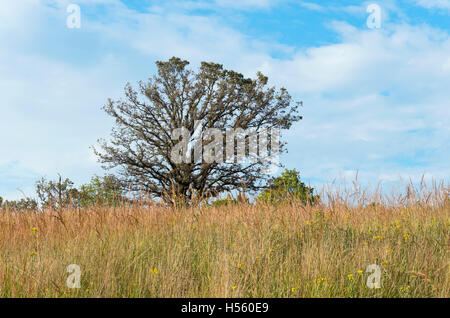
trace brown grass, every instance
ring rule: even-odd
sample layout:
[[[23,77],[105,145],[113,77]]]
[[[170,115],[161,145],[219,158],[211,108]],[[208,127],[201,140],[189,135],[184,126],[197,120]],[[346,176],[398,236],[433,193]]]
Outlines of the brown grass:
[[[429,190],[417,191],[410,187],[406,194],[387,197],[375,192],[370,195],[357,187],[355,192],[328,190],[321,195],[328,202],[306,207],[297,201],[285,202],[278,206],[241,204],[229,206],[173,209],[154,206],[150,207],[139,206],[114,208],[98,207],[85,210],[65,210],[59,216],[53,211],[15,213],[11,211],[0,211],[0,296],[5,297],[449,297],[449,226],[450,204],[448,188],[442,184]],[[369,274],[364,271],[369,264],[377,264],[382,269],[381,288],[372,290],[365,285]],[[78,264],[81,269],[81,289],[71,289],[66,286],[67,275],[66,269],[69,264]]]

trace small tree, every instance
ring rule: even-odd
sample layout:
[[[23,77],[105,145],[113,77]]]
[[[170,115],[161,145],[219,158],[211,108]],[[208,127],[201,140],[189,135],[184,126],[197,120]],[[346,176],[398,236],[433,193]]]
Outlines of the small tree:
[[[311,204],[316,202],[319,198],[317,195],[314,195],[314,189],[305,185],[304,183],[300,181],[300,174],[296,169],[290,170],[286,169],[280,176],[275,178],[270,182],[268,187],[260,193],[258,200],[274,204],[279,203],[285,200],[289,200],[296,199],[301,201],[306,204]]]
[[[74,183],[68,179],[63,180],[60,175],[58,181],[47,180],[43,178],[36,183],[36,192],[41,203],[43,208],[48,208],[56,210],[59,210],[67,208],[70,206],[76,206],[76,201],[78,197],[78,190],[74,187]]]
[[[81,207],[86,207],[96,205],[109,205],[116,206],[123,202],[127,200],[125,191],[121,190],[123,189],[121,182],[113,175],[107,175],[103,177],[94,176],[89,183],[81,186],[79,190],[78,197],[78,201]]]

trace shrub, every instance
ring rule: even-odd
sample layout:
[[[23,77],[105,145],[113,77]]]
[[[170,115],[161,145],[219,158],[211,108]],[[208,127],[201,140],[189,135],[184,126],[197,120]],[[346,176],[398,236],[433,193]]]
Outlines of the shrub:
[[[119,180],[113,175],[107,175],[103,177],[94,176],[89,183],[81,186],[78,192],[78,202],[81,207],[86,207],[96,205],[107,205],[116,206],[125,200],[125,193],[122,189],[122,186]]]
[[[75,205],[76,198],[78,197],[78,190],[74,187],[74,183],[67,178],[63,180],[60,175],[58,181],[49,180],[49,181],[45,178],[41,178],[36,184],[36,192],[38,196],[43,208],[48,208],[56,210],[67,208]]]
[[[26,198],[25,199],[8,201],[9,200],[3,201],[3,197],[0,197],[0,208],[3,209],[11,211],[20,211],[20,212],[32,210],[36,210],[38,206],[38,204],[34,199]]]
[[[258,201],[274,204],[280,203],[282,201],[292,199],[296,199],[301,201],[306,204],[311,204],[317,202],[320,196],[314,194],[314,189],[305,185],[304,183],[300,181],[300,174],[296,169],[290,170],[286,169],[281,175],[271,180],[268,187],[262,191],[258,197]]]

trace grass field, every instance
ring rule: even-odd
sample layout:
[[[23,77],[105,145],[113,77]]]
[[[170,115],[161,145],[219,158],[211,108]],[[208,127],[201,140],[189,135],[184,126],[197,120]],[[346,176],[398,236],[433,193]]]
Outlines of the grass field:
[[[391,201],[376,195],[369,197],[360,189],[356,195],[349,193],[322,193],[328,202],[312,206],[304,206],[299,202],[285,202],[279,206],[242,204],[216,207],[170,209],[156,206],[152,207],[115,208],[99,207],[86,210],[65,210],[59,215],[52,211],[20,213],[0,211],[0,297],[450,297],[449,264],[449,244],[450,204],[447,187],[441,185],[421,192],[410,191],[408,196],[393,196]],[[78,264],[81,270],[81,288],[69,289],[65,283],[69,275],[66,269],[69,264]],[[365,271],[369,264],[377,264],[381,270],[380,288],[369,289],[365,283],[370,274]]]

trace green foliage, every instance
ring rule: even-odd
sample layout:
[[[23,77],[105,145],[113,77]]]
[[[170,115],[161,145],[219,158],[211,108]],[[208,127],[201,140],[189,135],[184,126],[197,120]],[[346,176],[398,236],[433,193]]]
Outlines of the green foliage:
[[[119,180],[113,175],[107,175],[103,177],[94,176],[89,183],[81,186],[78,193],[78,202],[81,207],[86,207],[96,205],[105,205],[116,206],[125,200],[125,193],[122,189],[122,186]]]
[[[36,210],[38,206],[38,204],[35,199],[25,198],[26,199],[7,201],[9,200],[3,201],[3,197],[0,197],[0,208],[3,209],[13,211],[18,211],[22,212],[23,211]]]
[[[216,207],[219,207],[233,205],[237,205],[244,202],[248,203],[248,199],[245,198],[245,196],[240,195],[236,198],[234,198],[229,195],[226,195],[228,196],[222,199],[217,199],[212,202],[212,205]]]
[[[115,176],[111,175],[107,175],[103,177],[94,176],[88,184],[83,185],[78,189],[74,187],[74,183],[69,179],[64,179],[60,176],[57,181],[47,180],[43,178],[36,183],[36,191],[43,208],[50,208],[56,210],[64,209],[69,207],[84,208],[96,205],[109,205],[116,206],[125,199],[125,192],[121,190],[121,184]]]
[[[216,207],[219,207],[231,205],[238,204],[238,200],[230,197],[225,197],[227,198],[219,199],[218,199],[212,202],[212,205]]]
[[[41,203],[43,208],[49,208],[57,210],[67,208],[72,205],[74,205],[76,199],[78,195],[78,190],[74,187],[74,183],[67,178],[63,180],[60,175],[58,181],[48,180],[44,177],[36,183],[36,192]]]
[[[249,204],[251,202],[250,201],[244,191],[243,193],[239,193],[236,198],[233,198],[229,193],[225,198],[221,199],[217,199],[212,202],[212,206],[219,207],[233,205],[245,204]]]
[[[281,201],[293,199],[301,200],[304,204],[311,204],[316,202],[319,198],[317,195],[314,195],[314,189],[305,185],[304,183],[300,181],[300,173],[295,169],[291,170],[287,169],[278,177],[272,179],[268,187],[260,193],[257,200],[264,202],[274,204],[280,203]]]

